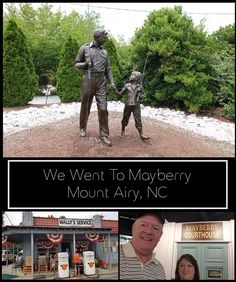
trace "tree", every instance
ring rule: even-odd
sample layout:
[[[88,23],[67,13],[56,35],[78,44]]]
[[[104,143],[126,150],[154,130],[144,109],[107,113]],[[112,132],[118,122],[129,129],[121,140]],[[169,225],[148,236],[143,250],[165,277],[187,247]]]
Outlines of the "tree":
[[[20,4],[19,12],[12,3],[7,6],[7,13],[4,13],[4,29],[9,18],[14,18],[17,23],[23,30],[28,40],[28,44],[31,51],[36,72],[39,78],[41,85],[47,75],[49,80],[54,78],[59,64],[61,51],[69,35],[78,41],[79,46],[88,41],[88,26],[87,15],[84,16],[73,10],[68,16],[59,10],[53,13],[51,4],[44,3],[35,11],[31,3]],[[90,13],[90,26],[92,31],[99,26],[99,16],[95,13]]]
[[[104,44],[104,49],[107,51],[110,62],[110,65],[113,77],[116,84],[117,88],[120,88],[122,84],[122,79],[120,69],[121,69],[120,66],[117,53],[115,44],[115,40],[111,37],[109,38],[108,38]],[[109,99],[112,100],[116,99],[116,95],[113,90],[109,89],[108,90]]]
[[[186,107],[189,111],[194,112],[206,107],[212,102],[213,96],[208,87],[208,82],[210,78],[208,71],[210,64],[209,56],[210,50],[207,44],[206,36],[203,23],[195,27],[191,18],[182,13],[182,6],[175,6],[173,9],[165,8],[150,13],[143,26],[137,30],[133,39],[131,42],[133,46],[133,60],[135,68],[142,72],[146,59],[147,61],[144,80],[144,84],[147,95],[147,102],[157,105],[168,106],[178,108]]]
[[[3,106],[19,106],[24,105],[31,101],[35,94],[38,86],[37,83],[37,77],[35,73],[34,66],[32,60],[32,56],[29,50],[27,43],[26,38],[22,31],[13,20],[9,20],[7,27],[4,34],[3,51],[3,90],[4,88],[3,97]]]
[[[120,71],[121,75],[122,83],[121,87],[126,83],[130,80],[129,79],[130,75],[133,70],[133,64],[131,60],[132,53],[132,49],[131,46],[125,43],[121,37],[121,39],[120,41],[116,43],[116,47],[119,63],[120,67]]]
[[[77,42],[69,36],[69,37],[62,50],[61,55],[59,66],[58,68],[56,78],[57,76],[57,93],[59,96],[62,102],[67,102],[78,101],[80,97],[80,91],[79,87],[81,80],[81,72],[74,68],[74,64],[76,56],[77,53],[79,48]]]
[[[227,25],[229,26],[222,27],[217,31],[212,34],[209,39],[215,51],[212,57],[212,61],[211,86],[214,93],[214,99],[216,106],[224,106],[224,116],[230,119],[235,120],[235,43],[235,34],[234,25]]]
[[[213,33],[212,33],[211,37],[214,39],[215,43],[219,42],[219,46],[222,46],[223,41],[224,42],[233,46],[235,46],[235,24],[231,24],[224,27],[220,27],[218,30]]]

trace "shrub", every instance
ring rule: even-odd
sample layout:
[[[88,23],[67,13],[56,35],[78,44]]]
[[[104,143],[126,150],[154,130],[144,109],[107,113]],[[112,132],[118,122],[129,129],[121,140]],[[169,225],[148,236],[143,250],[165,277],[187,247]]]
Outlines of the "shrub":
[[[64,46],[61,53],[60,61],[56,76],[57,80],[57,93],[60,98],[62,102],[69,102],[78,101],[80,97],[80,85],[82,73],[76,69],[75,70],[74,63],[78,49],[78,45],[76,41],[70,37],[69,37]]]
[[[38,87],[37,78],[35,72],[31,54],[27,45],[26,38],[22,31],[13,20],[9,20],[9,21],[4,34],[3,40],[3,106],[7,107],[16,106],[21,106],[26,104],[31,101],[35,94]]]

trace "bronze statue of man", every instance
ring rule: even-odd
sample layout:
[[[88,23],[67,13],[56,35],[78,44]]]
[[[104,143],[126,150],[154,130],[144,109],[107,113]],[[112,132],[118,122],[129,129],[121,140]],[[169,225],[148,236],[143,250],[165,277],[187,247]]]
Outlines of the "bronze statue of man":
[[[112,142],[109,138],[108,118],[107,103],[106,88],[107,79],[111,86],[115,90],[116,88],[110,68],[110,64],[107,52],[101,45],[106,41],[108,34],[104,29],[98,29],[94,31],[94,38],[93,42],[82,45],[77,54],[75,61],[75,67],[79,69],[84,69],[85,71],[81,87],[81,99],[80,122],[80,136],[85,138],[86,134],[87,124],[93,99],[94,95],[95,96],[97,104],[99,125],[100,137],[104,144],[111,146]]]

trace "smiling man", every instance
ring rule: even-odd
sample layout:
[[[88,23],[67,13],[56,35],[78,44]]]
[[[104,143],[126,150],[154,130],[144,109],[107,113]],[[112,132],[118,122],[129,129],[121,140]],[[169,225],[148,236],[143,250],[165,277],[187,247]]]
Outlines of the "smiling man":
[[[139,214],[137,218],[132,227],[132,240],[126,244],[120,246],[120,279],[125,280],[165,280],[166,278],[165,272],[163,267],[161,263],[155,258],[155,254],[153,251],[155,247],[158,243],[162,235],[163,231],[162,231],[165,220],[163,213],[157,212],[147,211]]]

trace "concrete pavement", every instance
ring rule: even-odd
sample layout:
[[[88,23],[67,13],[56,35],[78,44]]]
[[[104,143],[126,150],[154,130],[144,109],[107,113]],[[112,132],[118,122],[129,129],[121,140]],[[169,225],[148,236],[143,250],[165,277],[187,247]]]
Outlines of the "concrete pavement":
[[[31,101],[27,104],[34,105],[42,105],[46,104],[44,105],[50,104],[61,103],[61,101],[59,97],[60,96],[49,96],[51,95],[47,96],[46,95],[44,96],[35,96],[32,101]]]
[[[59,278],[58,275],[57,271],[55,272],[49,272],[51,271],[38,273],[36,270],[34,273],[34,280],[114,280],[118,280],[118,265],[112,265],[112,269],[110,270],[109,268],[105,269],[100,268],[96,268],[96,274],[94,275],[86,275],[82,274],[80,275],[80,279],[76,276],[72,278]],[[14,268],[14,264],[9,264],[8,266],[4,265],[2,265],[2,274],[6,274],[15,275],[18,276],[11,279],[13,280],[32,280],[32,276],[31,273],[25,274],[23,272],[21,268]],[[74,272],[74,269],[69,270]]]

